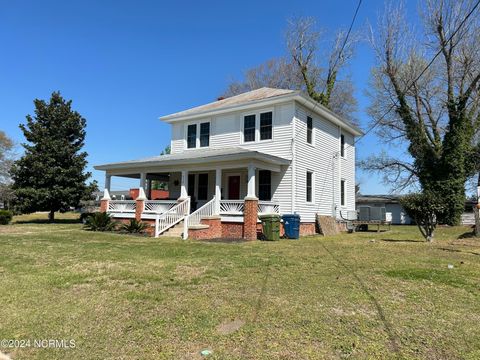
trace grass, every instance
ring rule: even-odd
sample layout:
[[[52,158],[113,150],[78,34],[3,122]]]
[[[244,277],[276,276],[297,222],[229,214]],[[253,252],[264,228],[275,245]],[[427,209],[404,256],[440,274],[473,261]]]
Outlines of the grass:
[[[415,227],[393,227],[390,232],[346,234],[333,237],[310,237],[295,241],[235,243],[215,243],[146,238],[108,233],[83,232],[81,225],[62,220],[56,224],[45,224],[31,217],[0,228],[0,339],[75,339],[75,349],[35,348],[0,349],[16,359],[201,359],[200,350],[208,349],[213,352],[208,359],[320,359],[324,358],[387,359],[479,359],[480,353],[480,241],[473,238],[459,239],[469,228],[439,228],[435,244],[422,242]]]

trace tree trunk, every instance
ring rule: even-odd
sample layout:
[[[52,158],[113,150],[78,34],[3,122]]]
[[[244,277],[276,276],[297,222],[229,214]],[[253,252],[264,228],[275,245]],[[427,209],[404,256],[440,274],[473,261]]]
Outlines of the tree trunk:
[[[477,206],[474,206],[473,208],[475,219],[475,224],[474,233],[476,237],[480,237],[480,217],[479,210]]]
[[[55,212],[54,210],[50,210],[48,218],[49,220],[49,222],[54,222]]]

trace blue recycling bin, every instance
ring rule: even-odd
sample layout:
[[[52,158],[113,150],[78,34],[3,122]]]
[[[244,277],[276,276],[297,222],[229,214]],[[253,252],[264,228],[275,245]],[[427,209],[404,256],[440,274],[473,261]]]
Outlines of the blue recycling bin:
[[[283,224],[284,224],[285,236],[290,239],[299,239],[300,221],[300,215],[296,214],[285,214],[282,216]]]

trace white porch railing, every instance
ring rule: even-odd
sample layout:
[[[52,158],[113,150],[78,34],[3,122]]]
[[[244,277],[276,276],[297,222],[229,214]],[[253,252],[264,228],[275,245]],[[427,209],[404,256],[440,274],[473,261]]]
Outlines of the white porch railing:
[[[220,200],[220,213],[228,215],[243,215],[244,209],[244,200]],[[278,203],[270,201],[258,201],[258,214],[278,214],[280,209],[280,205]]]
[[[157,216],[155,220],[155,237],[157,237],[161,234],[181,221],[186,218],[190,211],[190,196],[188,198],[174,206],[166,212]],[[186,238],[185,230],[183,237]]]
[[[279,214],[279,211],[280,207],[278,203],[270,201],[259,201],[258,204],[258,214]]]
[[[172,208],[177,204],[177,200],[146,200],[144,209],[143,213],[163,214]]]
[[[221,200],[220,203],[220,214],[237,215],[243,215],[244,209],[244,201],[242,200]]]
[[[185,219],[187,228],[190,225],[196,225],[200,224],[202,218],[214,215],[215,213],[215,197],[213,197],[213,198],[201,207],[191,214]]]
[[[108,212],[113,213],[135,213],[136,207],[136,201],[134,200],[110,200],[108,205]]]

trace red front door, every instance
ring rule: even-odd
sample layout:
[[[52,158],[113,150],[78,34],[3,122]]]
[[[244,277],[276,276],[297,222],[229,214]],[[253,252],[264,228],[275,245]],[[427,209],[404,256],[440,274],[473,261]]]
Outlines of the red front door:
[[[240,199],[240,176],[229,176],[228,179],[228,199],[232,200],[236,200]]]

